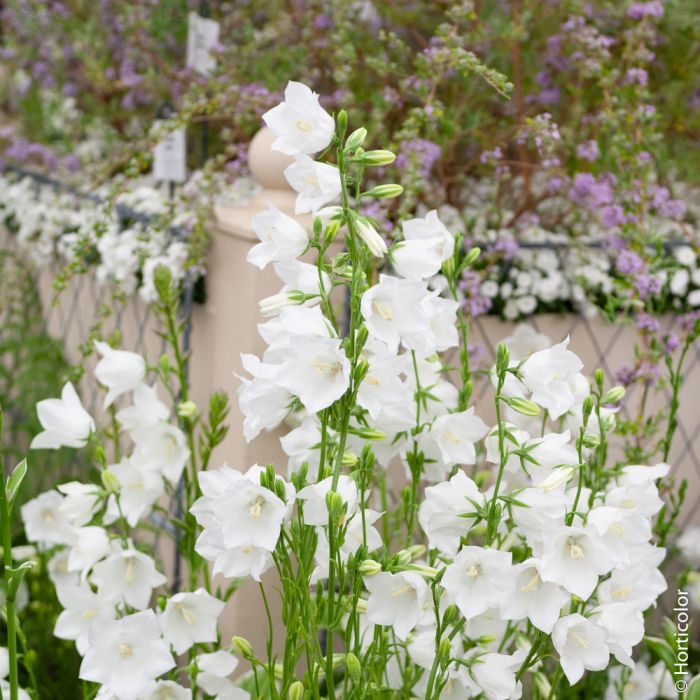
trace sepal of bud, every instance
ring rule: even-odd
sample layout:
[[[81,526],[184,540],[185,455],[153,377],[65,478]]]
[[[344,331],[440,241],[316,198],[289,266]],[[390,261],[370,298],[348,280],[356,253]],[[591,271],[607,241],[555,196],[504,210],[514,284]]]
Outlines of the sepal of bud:
[[[509,397],[503,399],[512,409],[521,414],[526,416],[533,417],[540,415],[541,411],[540,407],[532,401],[518,397]]]
[[[403,192],[403,187],[398,184],[391,183],[389,184],[378,185],[363,193],[363,196],[369,197],[377,199],[392,198],[400,196]]]

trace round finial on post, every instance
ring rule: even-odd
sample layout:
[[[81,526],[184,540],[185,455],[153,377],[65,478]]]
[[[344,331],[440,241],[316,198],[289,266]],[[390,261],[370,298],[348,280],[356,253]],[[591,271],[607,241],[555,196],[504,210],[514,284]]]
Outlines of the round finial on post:
[[[263,127],[252,139],[249,146],[248,162],[251,173],[256,181],[265,189],[280,190],[291,190],[283,172],[286,167],[294,162],[293,158],[271,149],[275,136],[269,128]]]

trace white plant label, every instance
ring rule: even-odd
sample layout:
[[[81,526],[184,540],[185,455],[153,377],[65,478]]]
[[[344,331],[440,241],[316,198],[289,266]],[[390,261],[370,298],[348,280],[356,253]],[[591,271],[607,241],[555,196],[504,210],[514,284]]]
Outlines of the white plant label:
[[[156,180],[174,182],[184,182],[186,178],[186,151],[185,126],[176,129],[170,133],[154,148],[153,175]]]
[[[202,17],[195,12],[190,12],[188,20],[188,33],[186,65],[201,74],[208,74],[216,67],[216,60],[212,53],[212,49],[218,42],[220,30],[220,26],[218,22],[212,19]]]

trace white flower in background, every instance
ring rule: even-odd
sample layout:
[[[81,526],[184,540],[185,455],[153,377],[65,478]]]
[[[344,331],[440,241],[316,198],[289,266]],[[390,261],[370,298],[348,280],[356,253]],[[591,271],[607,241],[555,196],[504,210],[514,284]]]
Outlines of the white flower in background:
[[[440,271],[442,264],[454,254],[454,237],[439,219],[437,213],[434,209],[423,218],[415,218],[404,222],[402,226],[403,241],[397,244],[392,253],[392,262],[397,273],[402,277],[417,279],[423,279],[434,276]]]
[[[299,470],[304,463],[308,468],[308,477],[312,482],[317,480],[320,459],[321,425],[317,417],[314,415],[305,417],[300,425],[289,432],[279,440],[282,448],[289,458],[288,463],[288,475],[291,475]]]
[[[602,540],[594,529],[577,527],[562,526],[545,536],[540,568],[540,575],[543,580],[559,584],[570,592],[584,600],[588,599],[598,583],[598,577],[610,572],[613,567],[613,561]]]
[[[365,577],[364,582],[369,593],[366,616],[368,620],[375,624],[392,627],[397,637],[401,640],[405,640],[411,630],[415,627],[422,612],[428,597],[428,588],[426,583],[420,575],[414,572],[407,571],[394,574],[387,572],[381,572],[372,576]]]
[[[156,678],[175,666],[175,662],[162,638],[156,617],[151,609],[115,620],[100,618],[94,619],[89,632],[89,644],[80,667],[79,678],[99,683],[122,700],[135,700],[143,693],[153,690]]]
[[[500,605],[506,592],[510,574],[512,554],[494,549],[486,549],[475,546],[466,546],[457,554],[452,563],[448,565],[441,583],[447,594],[449,601],[455,603],[467,620],[484,612],[490,607]]]
[[[311,154],[324,150],[332,141],[335,130],[335,121],[320,105],[319,96],[303,83],[293,81],[289,81],[285,90],[285,101],[262,114],[263,120],[277,138],[272,145],[273,149],[292,156],[300,153]]]
[[[297,493],[298,500],[303,501],[304,513],[304,522],[309,525],[322,526],[327,526],[329,517],[326,499],[326,495],[332,488],[333,477],[328,477],[320,482],[306,486]],[[359,499],[358,490],[354,480],[349,476],[341,474],[338,480],[336,491],[342,498],[346,506],[346,522],[354,515],[357,509]]]
[[[461,469],[450,480],[426,488],[425,497],[420,506],[418,515],[420,524],[427,536],[430,548],[436,548],[448,555],[453,556],[457,553],[461,537],[466,536],[473,523],[474,517],[467,517],[476,512],[476,508],[484,505],[484,497],[476,485]]]
[[[191,690],[185,688],[173,681],[158,681],[154,689],[144,700],[191,700]]]
[[[601,604],[627,602],[635,604],[637,608],[643,611],[650,607],[668,586],[664,576],[657,567],[664,555],[659,555],[654,559],[639,562],[625,570],[615,569],[609,578],[600,583],[597,593],[597,599]]]
[[[200,654],[195,659],[195,663],[199,671],[197,675],[197,683],[207,694],[223,700],[250,700],[250,694],[242,689],[235,686],[229,677],[238,665],[238,659],[224,650],[211,653]]]
[[[217,620],[226,604],[208,593],[202,587],[193,592],[185,592],[177,593],[167,600],[164,611],[159,614],[158,620],[165,640],[170,643],[177,654],[182,654],[195,644],[217,641]]]
[[[475,443],[484,438],[488,431],[488,427],[475,413],[475,409],[472,407],[465,411],[457,413],[450,413],[437,417],[431,427],[430,431],[440,451],[443,462],[447,464],[462,464],[471,465],[476,463]]]
[[[256,377],[251,380],[240,376],[241,384],[238,389],[238,401],[240,410],[244,417],[243,431],[246,441],[250,442],[258,436],[261,431],[274,429],[288,416],[293,396],[289,391],[272,380]]]
[[[571,437],[568,430],[561,433],[550,433],[526,441],[522,446],[537,463],[533,463],[528,460],[524,460],[524,468],[531,476],[534,484],[542,486],[543,482],[563,466],[576,466],[579,462],[576,448],[570,443]]]
[[[139,434],[147,434],[151,429],[168,420],[170,412],[167,406],[158,398],[156,388],[140,382],[134,389],[132,393],[133,404],[118,411],[116,417],[122,428],[138,438]]]
[[[298,398],[309,412],[315,413],[328,407],[343,395],[349,386],[350,374],[350,363],[341,346],[341,341],[337,339],[312,336],[295,336],[290,338],[285,358],[274,377],[276,382]]]
[[[407,348],[414,350],[422,356],[429,356],[437,352],[442,352],[458,345],[458,336],[456,324],[459,302],[441,297],[436,291],[425,297],[422,303],[423,310],[429,322],[429,334],[421,333],[407,334],[404,343]]]
[[[388,404],[397,403],[411,404],[413,396],[406,384],[402,381],[401,376],[406,370],[406,356],[393,354],[382,342],[375,339],[368,339],[363,354],[369,365],[368,371],[363,380],[358,391],[357,401],[360,406],[368,411],[371,418],[376,419]]]
[[[45,545],[64,544],[72,544],[75,540],[75,530],[66,514],[60,509],[66,499],[56,491],[47,491],[24,504],[21,508],[21,515],[27,540],[33,542]]]
[[[476,696],[483,693],[488,700],[516,700],[521,697],[522,689],[520,682],[516,678],[516,674],[525,657],[523,651],[518,651],[510,655],[497,653],[490,653],[482,654],[475,648],[469,655],[474,659],[469,668],[469,675],[468,684]]]
[[[164,492],[164,485],[161,473],[148,469],[138,468],[127,457],[118,464],[111,465],[110,470],[119,483],[119,502],[114,494],[110,494],[104,522],[110,524],[123,516],[131,527],[135,527],[140,519],[150,511],[157,500]]]
[[[134,435],[136,445],[130,459],[135,467],[156,472],[172,484],[177,484],[190,454],[183,431],[176,426],[163,422],[145,432],[139,432]]]
[[[148,606],[153,589],[167,583],[167,578],[156,569],[154,560],[149,556],[134,549],[124,549],[116,552],[94,566],[91,580],[97,587],[99,594],[116,603],[122,601],[138,610],[143,610]]]
[[[536,555],[541,554],[544,541],[550,537],[551,533],[563,525],[566,512],[566,502],[563,494],[554,492],[546,494],[541,488],[526,488],[515,495],[516,502],[512,506],[512,511],[513,518],[518,527],[523,533]],[[519,502],[525,505],[520,507]]]
[[[38,402],[36,407],[38,418],[44,430],[33,438],[30,449],[57,449],[63,446],[78,448],[85,447],[90,434],[95,430],[95,424],[92,418],[84,409],[72,383],[67,382],[62,389],[61,399],[46,399]]]
[[[546,633],[550,634],[555,623],[559,619],[561,608],[570,600],[570,596],[556,584],[545,582],[541,579],[539,569],[540,563],[538,559],[532,558],[514,566],[511,573],[511,588],[501,604],[500,611],[502,618],[510,620],[520,620],[527,617],[534,626]]]
[[[83,656],[88,646],[88,635],[92,621],[97,617],[105,619],[116,618],[116,611],[114,602],[94,592],[88,584],[83,582],[79,585],[56,585],[56,594],[61,605],[64,609],[57,618],[53,634],[60,639],[74,640],[79,654]]]
[[[659,684],[647,666],[641,661],[637,661],[632,670],[619,666],[614,666],[609,669],[608,676],[608,685],[604,700],[642,700],[654,700],[658,697],[667,697],[676,698],[676,690],[672,689],[672,696],[667,696],[659,691]]]
[[[692,567],[700,567],[700,526],[689,525],[683,531],[676,541],[676,545],[680,550],[682,554]]]
[[[413,280],[403,280],[389,275],[380,275],[379,283],[371,287],[363,294],[361,302],[361,311],[371,336],[386,343],[392,353],[396,354],[400,343],[414,336],[419,336],[428,332],[430,320],[422,304],[428,293],[424,284]]]
[[[247,261],[261,269],[265,268],[269,263],[296,259],[305,251],[309,243],[309,239],[305,230],[297,221],[281,212],[274,204],[268,201],[268,209],[257,214],[253,217],[251,223],[253,231],[260,241],[260,242],[248,251]]]
[[[93,484],[86,484],[75,481],[58,485],[57,489],[64,497],[58,509],[63,513],[70,524],[76,527],[80,527],[87,524],[99,508],[102,501],[99,487]]]
[[[295,205],[295,214],[301,214],[315,212],[336,199],[341,194],[341,182],[338,168],[329,164],[316,162],[306,155],[301,154],[295,156],[295,162],[286,168],[284,174],[289,184],[298,194]]]
[[[593,611],[595,613],[590,619],[607,632],[606,642],[611,654],[613,654],[619,662],[633,669],[632,650],[642,639],[644,635],[644,618],[642,613],[634,603],[628,602],[618,602],[601,605]]]
[[[76,539],[70,550],[68,561],[68,571],[87,571],[90,567],[109,553],[111,547],[109,538],[105,529],[98,526],[88,526],[75,529]]]
[[[48,563],[47,570],[50,578],[54,586],[68,586],[79,585],[80,581],[80,574],[77,572],[68,572],[68,562],[69,550],[65,548],[57,551],[51,558]]]
[[[573,614],[559,619],[552,632],[552,642],[559,655],[562,668],[570,684],[574,684],[580,680],[585,670],[599,671],[607,667],[609,658],[609,650],[606,644],[606,631],[591,621],[578,614]]]
[[[107,408],[121,395],[135,389],[144,380],[146,367],[143,357],[136,353],[122,350],[115,350],[106,343],[95,340],[95,346],[103,358],[97,363],[94,371],[96,379],[108,390],[103,407]]]
[[[530,356],[523,364],[521,368],[522,381],[530,392],[532,401],[548,410],[551,418],[555,419],[563,415],[573,406],[574,396],[570,383],[575,375],[579,374],[583,366],[581,360],[572,352],[567,349],[569,342],[568,336],[564,341],[547,349],[539,351]]]

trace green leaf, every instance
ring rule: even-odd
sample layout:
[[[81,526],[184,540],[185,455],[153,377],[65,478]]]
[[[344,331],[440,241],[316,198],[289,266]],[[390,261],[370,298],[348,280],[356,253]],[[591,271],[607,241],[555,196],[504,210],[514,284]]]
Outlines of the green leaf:
[[[23,578],[36,564],[36,562],[30,560],[23,563],[15,568],[7,567],[6,570],[10,575],[9,579],[7,595],[8,600],[14,600],[19,586]]]
[[[13,501],[17,492],[18,491],[27,472],[27,460],[25,458],[15,467],[7,482],[6,489],[7,497],[9,502]]]
[[[646,636],[644,639],[645,643],[652,653],[656,655],[664,664],[672,675],[674,671],[675,657],[673,650],[666,640],[656,637]]]
[[[687,690],[685,694],[685,700],[700,700],[700,675],[695,675],[691,680],[688,685]]]

